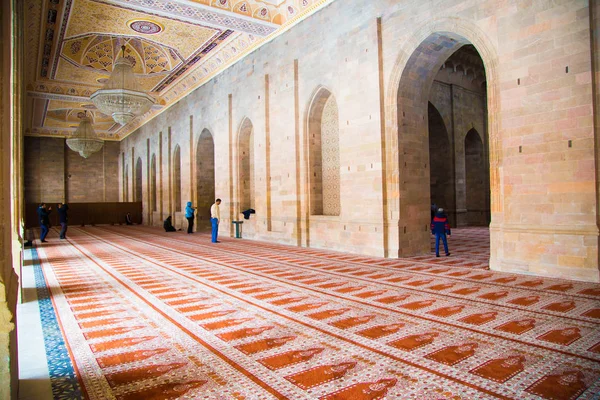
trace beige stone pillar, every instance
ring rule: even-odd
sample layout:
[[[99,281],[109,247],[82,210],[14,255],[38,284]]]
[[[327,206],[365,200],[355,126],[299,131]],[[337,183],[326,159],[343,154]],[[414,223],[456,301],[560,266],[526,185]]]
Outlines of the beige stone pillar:
[[[162,130],[159,134],[159,162],[158,160],[159,175],[158,198],[159,206],[158,208],[160,221],[162,221],[166,218],[163,213],[163,206],[164,208],[163,199],[163,194],[164,190],[163,183],[163,146],[162,142],[163,138]]]
[[[596,215],[596,225],[600,228],[600,85],[600,2],[596,1],[590,1],[590,26],[591,34],[592,66],[592,87],[594,98],[594,133],[595,155],[596,191],[596,205],[595,209]],[[596,265],[600,267],[600,251],[596,251]],[[595,240],[598,248],[600,248],[600,238],[596,236]]]
[[[20,183],[21,165],[20,135],[18,134],[20,127],[20,103],[22,98],[20,88],[21,77],[19,68],[20,60],[19,53],[22,47],[15,48],[16,43],[12,40],[19,40],[18,28],[12,18],[19,5],[13,1],[3,1],[0,11],[1,28],[0,35],[1,52],[0,57],[0,85],[2,96],[0,104],[0,273],[0,400],[17,399],[18,377],[17,352],[15,321],[18,280],[14,267],[19,265],[20,237],[21,206],[22,192]]]

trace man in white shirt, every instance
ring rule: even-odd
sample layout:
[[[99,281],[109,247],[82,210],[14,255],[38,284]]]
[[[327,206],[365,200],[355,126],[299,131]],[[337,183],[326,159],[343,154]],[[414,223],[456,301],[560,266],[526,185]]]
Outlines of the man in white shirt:
[[[211,206],[211,214],[212,236],[212,242],[215,243],[220,243],[217,239],[218,235],[218,227],[220,219],[220,211],[219,206],[221,202],[221,199],[216,199],[215,203]]]

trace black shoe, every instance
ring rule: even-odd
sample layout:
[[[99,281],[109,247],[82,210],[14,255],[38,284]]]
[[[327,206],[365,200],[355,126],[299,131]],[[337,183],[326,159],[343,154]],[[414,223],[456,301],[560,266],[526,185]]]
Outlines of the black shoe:
[[[450,253],[446,253],[446,256],[450,256]]]
[[[436,254],[436,257],[440,257],[440,255],[438,254]]]
[[[47,243],[47,241],[46,240],[42,240],[41,243]]]

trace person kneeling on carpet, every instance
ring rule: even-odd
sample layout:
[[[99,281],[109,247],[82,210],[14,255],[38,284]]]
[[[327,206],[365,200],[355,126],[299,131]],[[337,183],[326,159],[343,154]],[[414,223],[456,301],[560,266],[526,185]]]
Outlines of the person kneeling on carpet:
[[[164,222],[163,225],[165,232],[175,232],[176,230],[174,226],[172,224],[172,217],[170,216],[168,216]]]

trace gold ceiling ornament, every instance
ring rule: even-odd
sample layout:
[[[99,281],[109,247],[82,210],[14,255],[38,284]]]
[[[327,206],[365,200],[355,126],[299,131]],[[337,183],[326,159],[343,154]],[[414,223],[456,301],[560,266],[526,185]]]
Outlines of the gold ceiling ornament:
[[[134,76],[132,63],[125,56],[125,45],[121,46],[122,54],[114,63],[112,72],[104,87],[91,95],[90,99],[103,114],[111,115],[115,122],[125,125],[138,116],[145,114],[152,106],[155,102],[155,98],[141,90]]]
[[[103,145],[103,140],[99,139],[93,128],[91,120],[88,116],[86,110],[82,117],[80,123],[75,132],[74,135],[66,140],[67,146],[72,150],[79,153],[83,158],[87,158],[92,154],[100,150]]]

